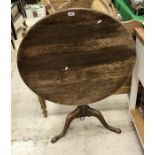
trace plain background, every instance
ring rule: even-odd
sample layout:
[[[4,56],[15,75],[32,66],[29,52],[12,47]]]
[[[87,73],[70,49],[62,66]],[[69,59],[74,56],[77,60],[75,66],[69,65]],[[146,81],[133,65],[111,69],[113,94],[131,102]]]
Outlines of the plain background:
[[[10,155],[11,153],[11,15],[11,1],[7,0],[4,0],[0,1],[0,58],[0,113],[0,155]],[[155,154],[155,148],[154,150],[155,144],[155,89],[155,35],[155,16],[154,18],[155,12],[155,1],[151,1],[145,0],[145,31],[144,50],[145,58],[144,63],[145,61],[144,70],[145,74],[144,76],[145,86],[144,84],[145,90],[145,121],[144,152],[145,155],[151,155]]]

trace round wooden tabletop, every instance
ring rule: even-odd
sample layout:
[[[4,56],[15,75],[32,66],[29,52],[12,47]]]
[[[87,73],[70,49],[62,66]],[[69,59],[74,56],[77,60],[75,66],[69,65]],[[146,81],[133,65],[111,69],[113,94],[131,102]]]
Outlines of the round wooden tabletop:
[[[18,67],[21,77],[28,87],[38,95],[46,99],[56,103],[70,105],[82,105],[92,103],[101,100],[115,92],[128,78],[132,70],[135,59],[135,46],[131,37],[122,25],[117,21],[111,17],[105,14],[88,9],[68,9],[46,17],[38,22],[32,27],[23,40],[18,51]]]

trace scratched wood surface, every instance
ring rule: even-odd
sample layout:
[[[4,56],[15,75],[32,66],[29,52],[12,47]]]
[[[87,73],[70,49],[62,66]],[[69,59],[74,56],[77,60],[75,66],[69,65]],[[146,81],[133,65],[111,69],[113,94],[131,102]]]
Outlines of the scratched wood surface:
[[[61,10],[62,10],[70,8],[87,8],[102,12],[103,13],[107,14],[115,18],[117,18],[117,15],[118,13],[112,2],[109,0],[66,0],[66,2],[63,0],[50,0],[51,4],[55,7],[56,11],[57,12]],[[131,77],[114,93],[117,94],[128,94],[130,93],[131,83]],[[133,29],[135,26],[134,22],[132,22],[132,25],[130,22],[126,23],[128,22],[124,23],[123,22],[123,26],[128,30],[126,31],[130,31],[129,33],[132,33],[133,33]],[[131,32],[131,28],[132,30],[132,32]]]
[[[32,27],[23,40],[19,48],[18,55],[18,67],[21,77],[30,89],[40,96],[55,103],[73,105],[80,105],[92,103],[101,100],[117,91],[128,78],[131,73],[135,59],[135,47],[131,37],[123,26],[118,22],[108,15],[87,9],[70,9],[48,16],[37,23]]]

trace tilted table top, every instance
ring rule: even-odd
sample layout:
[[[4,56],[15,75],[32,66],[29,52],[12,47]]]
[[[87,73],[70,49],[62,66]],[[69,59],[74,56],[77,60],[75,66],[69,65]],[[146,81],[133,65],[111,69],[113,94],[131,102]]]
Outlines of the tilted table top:
[[[127,79],[132,70],[133,65],[135,61],[135,46],[131,37],[122,25],[117,21],[111,17],[102,13],[87,9],[68,9],[48,16],[38,22],[32,27],[23,40],[18,51],[18,69],[23,80],[30,89],[40,96],[55,103],[73,105],[82,105],[92,103],[101,100],[115,92]]]

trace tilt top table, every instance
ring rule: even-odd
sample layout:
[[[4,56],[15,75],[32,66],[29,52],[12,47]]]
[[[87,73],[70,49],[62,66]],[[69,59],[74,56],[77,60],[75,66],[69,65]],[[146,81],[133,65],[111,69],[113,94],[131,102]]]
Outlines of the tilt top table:
[[[121,133],[120,129],[109,126],[104,119],[101,113],[98,111],[89,107],[88,104],[96,102],[109,96],[115,92],[128,78],[132,71],[135,60],[135,46],[131,37],[123,26],[117,21],[108,15],[89,9],[67,9],[46,17],[35,24],[29,31],[23,40],[19,48],[17,64],[21,76],[23,80],[30,89],[38,95],[48,100],[59,104],[68,105],[77,105],[78,107],[68,115],[66,121],[64,129],[60,134],[52,139],[53,143],[66,134],[68,128],[72,120],[80,117],[93,116],[97,117],[106,128],[117,133]]]

